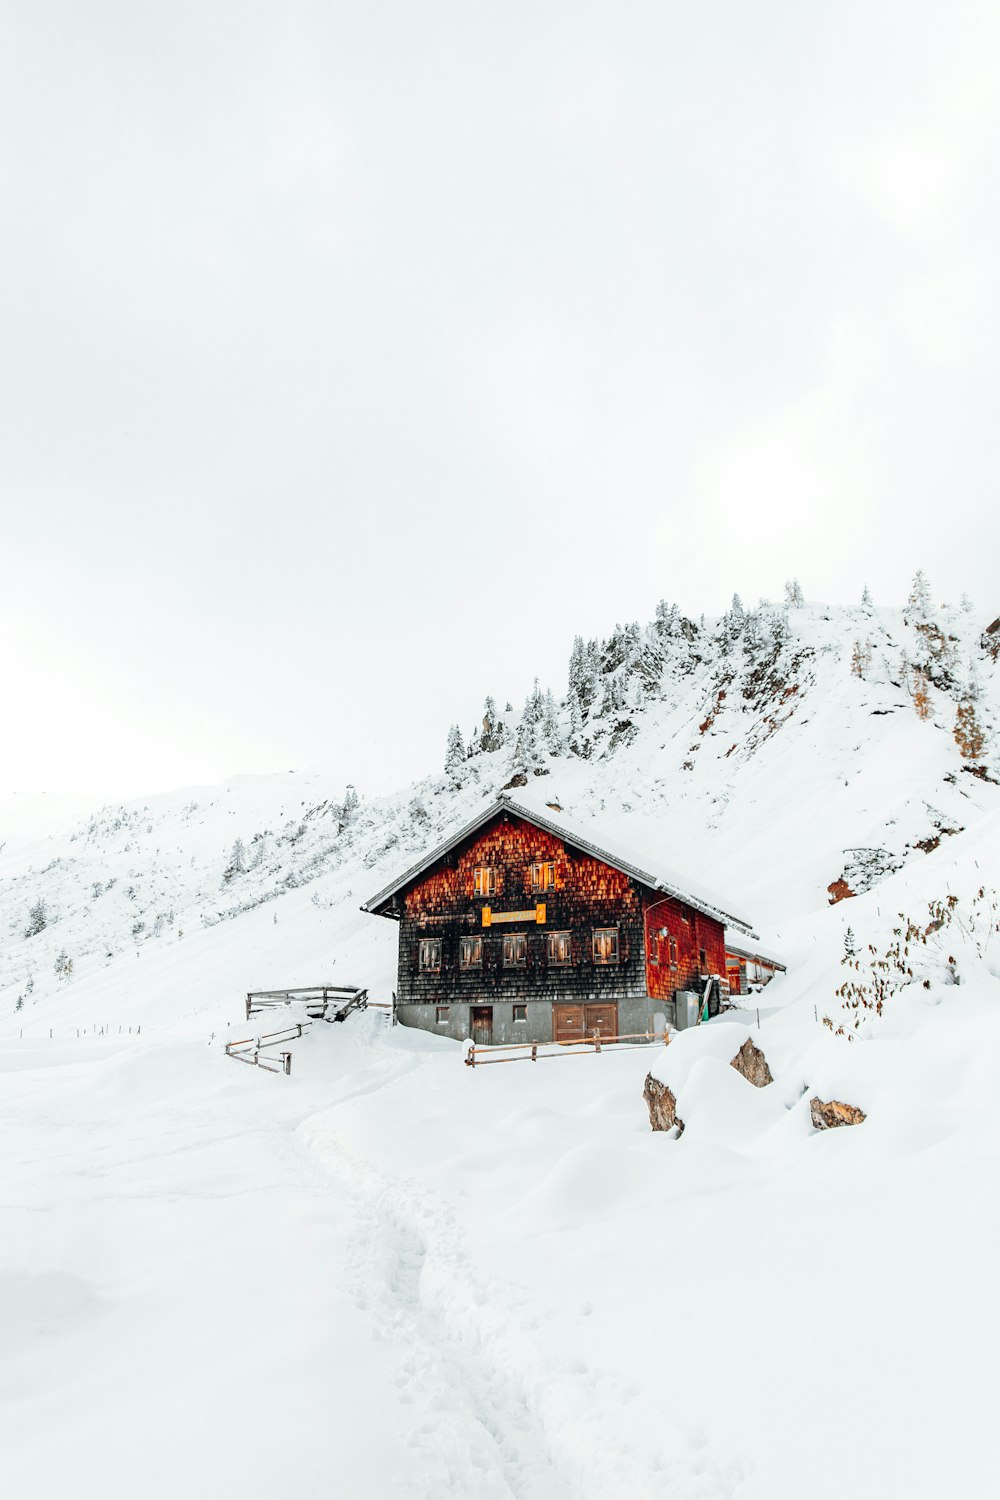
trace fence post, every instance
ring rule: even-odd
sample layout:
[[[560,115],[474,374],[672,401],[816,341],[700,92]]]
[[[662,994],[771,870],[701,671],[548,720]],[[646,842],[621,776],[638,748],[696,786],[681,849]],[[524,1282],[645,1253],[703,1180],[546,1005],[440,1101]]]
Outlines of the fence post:
[[[537,1042],[532,1043],[531,1052],[531,1060],[536,1063],[537,1059]]]
[[[470,1044],[465,1060],[467,1065],[474,1068],[475,1066],[475,1048],[474,1044]]]
[[[598,1054],[601,1052],[601,1044],[600,1031],[596,1029],[593,1034],[593,1037],[595,1049]]]
[[[282,1054],[284,1065],[284,1072],[286,1076],[290,1076],[291,1070],[292,1055],[290,1051],[287,1051]]]

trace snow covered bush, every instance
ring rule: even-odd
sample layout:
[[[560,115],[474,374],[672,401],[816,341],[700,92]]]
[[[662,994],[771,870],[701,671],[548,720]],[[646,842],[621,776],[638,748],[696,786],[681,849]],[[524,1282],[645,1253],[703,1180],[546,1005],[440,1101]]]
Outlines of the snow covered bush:
[[[988,952],[992,938],[1000,932],[1000,900],[994,890],[981,886],[972,897],[965,900],[954,894],[928,902],[926,917],[916,920],[900,912],[898,925],[892,929],[892,940],[881,947],[872,942],[860,953],[849,928],[841,963],[849,975],[835,993],[846,1018],[839,1022],[827,1015],[822,1022],[838,1036],[867,1031],[866,1023],[883,1015],[888,1000],[915,982],[928,991],[934,983],[957,986],[977,966],[985,965],[994,978],[1000,978],[1000,944],[995,957]]]
[[[25,938],[31,938],[45,929],[48,924],[48,916],[47,903],[42,897],[34,902],[29,911],[27,925],[24,931]]]

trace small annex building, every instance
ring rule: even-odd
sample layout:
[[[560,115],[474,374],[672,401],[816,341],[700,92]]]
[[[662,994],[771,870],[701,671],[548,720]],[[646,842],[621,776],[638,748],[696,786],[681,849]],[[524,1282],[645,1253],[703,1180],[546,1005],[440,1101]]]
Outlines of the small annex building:
[[[361,910],[399,922],[398,979],[395,1011],[398,1022],[478,1043],[571,1041],[599,1030],[605,1037],[663,1031],[676,1017],[676,993],[703,993],[713,980],[715,1001],[726,986],[726,928],[754,937],[749,922],[715,897],[647,857],[631,853],[593,825],[569,819],[552,803],[541,812],[504,795],[367,902]]]
[[[786,973],[786,965],[769,953],[754,945],[727,937],[726,951],[727,976],[730,992],[734,995],[747,995],[764,986],[779,973]]]

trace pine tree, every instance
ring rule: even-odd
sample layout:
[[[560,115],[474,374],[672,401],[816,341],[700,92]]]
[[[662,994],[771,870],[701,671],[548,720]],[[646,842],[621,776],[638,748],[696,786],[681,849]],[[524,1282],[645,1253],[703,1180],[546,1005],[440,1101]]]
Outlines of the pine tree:
[[[864,678],[870,668],[872,659],[872,646],[869,640],[863,641],[855,640],[852,652],[851,665],[851,672],[860,678]]]
[[[971,614],[974,612],[974,604],[968,592],[963,592],[960,602],[960,606],[964,613]]]
[[[930,622],[933,607],[930,587],[923,569],[919,569],[914,577],[904,614],[906,623],[918,626]]]
[[[28,922],[24,932],[25,938],[30,938],[45,929],[48,924],[48,913],[46,901],[42,898],[38,898],[29,909]]]
[[[861,601],[862,606],[867,609],[871,609],[874,607],[872,597],[868,585],[864,585]]]
[[[457,724],[452,724],[449,730],[447,739],[444,768],[454,782],[461,779],[461,771],[465,761],[465,748],[459,728]]]
[[[359,798],[357,793],[353,784],[348,784],[346,789],[342,807],[343,816],[345,821],[349,820],[351,816],[355,813],[359,805]]]
[[[857,957],[858,950],[856,940],[852,928],[848,926],[844,935],[844,961],[850,961]]]
[[[484,703],[484,710],[478,748],[485,753],[489,753],[500,748],[503,742],[504,734],[504,725],[498,714],[495,701],[491,696],[487,696]]]
[[[968,701],[958,704],[954,729],[954,738],[963,759],[977,761],[982,758],[986,742],[985,735],[978,721],[974,703]]]
[[[515,752],[516,759],[523,769],[533,769],[540,766],[542,758],[541,727],[544,716],[544,701],[536,678],[531,692],[527,695],[521,718],[518,725]]]
[[[793,607],[802,607],[805,603],[803,591],[800,583],[797,578],[789,579],[785,584],[785,601],[788,606]]]
[[[562,747],[562,737],[559,723],[556,703],[552,691],[548,689],[545,696],[543,717],[541,727],[542,741],[551,754],[558,754]]]
[[[676,635],[678,630],[679,610],[677,604],[668,604],[666,600],[660,600],[656,606],[655,628],[662,639],[669,639]]]
[[[913,672],[913,683],[912,694],[914,706],[918,717],[925,722],[931,716],[931,702],[928,690],[929,682],[926,673],[919,668],[915,668]]]

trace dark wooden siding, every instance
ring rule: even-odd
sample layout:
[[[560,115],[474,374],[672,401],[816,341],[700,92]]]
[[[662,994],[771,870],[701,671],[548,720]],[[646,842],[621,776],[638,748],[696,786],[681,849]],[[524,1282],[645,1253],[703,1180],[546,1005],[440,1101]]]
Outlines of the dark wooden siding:
[[[400,904],[399,1001],[488,1003],[519,999],[614,1000],[647,994],[643,934],[644,891],[627,876],[515,816],[501,814],[493,825],[454,849],[406,892]],[[610,965],[594,964],[592,938],[594,928],[619,928],[619,963]],[[498,913],[533,909],[539,901],[545,903],[545,924],[526,921],[483,926],[483,907]],[[503,937],[514,932],[527,936],[527,965],[512,970],[502,965]],[[483,936],[483,969],[459,969],[459,937],[474,934]],[[547,960],[547,933],[570,931],[572,964],[551,967]],[[419,972],[419,942],[422,937],[442,938],[442,966],[438,973]],[[489,897],[474,896],[473,871],[478,864],[497,869],[497,891]],[[549,861],[555,864],[555,889],[537,893],[532,890],[531,864]]]

